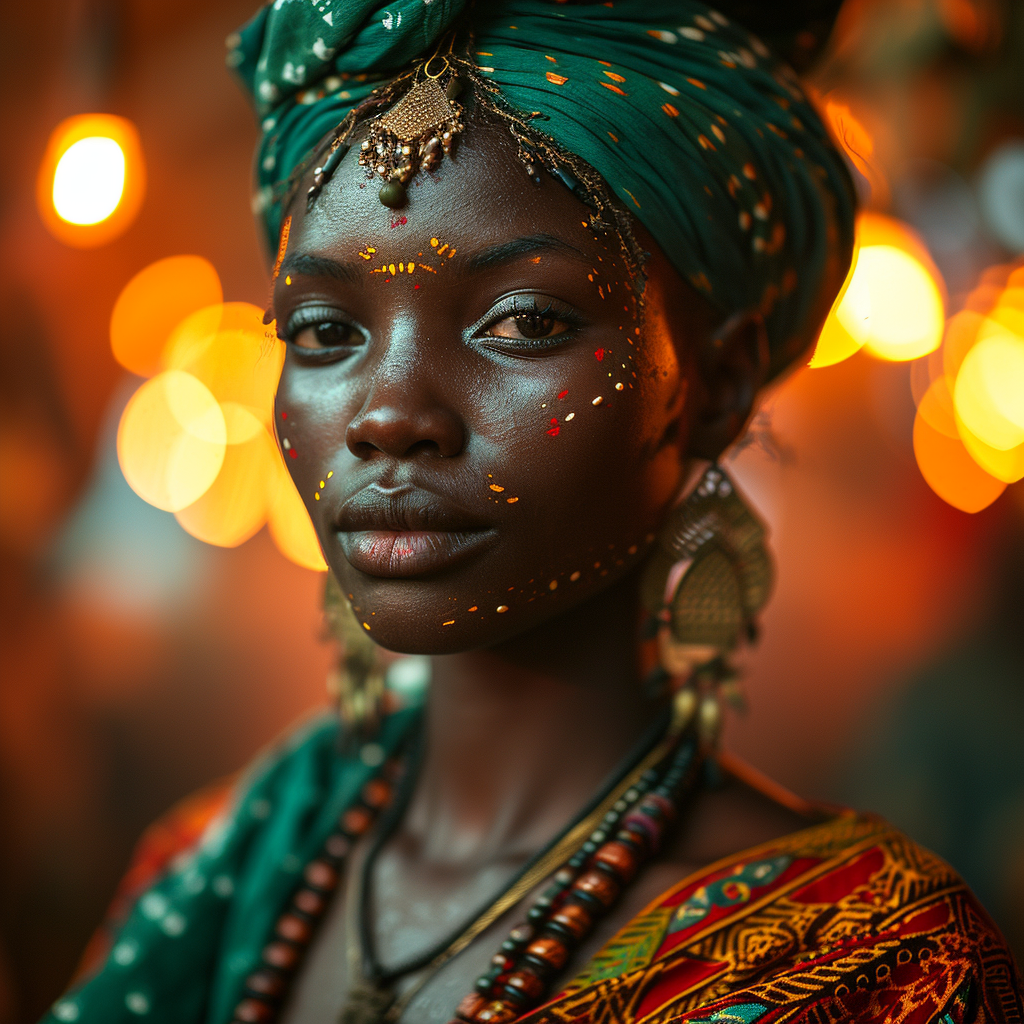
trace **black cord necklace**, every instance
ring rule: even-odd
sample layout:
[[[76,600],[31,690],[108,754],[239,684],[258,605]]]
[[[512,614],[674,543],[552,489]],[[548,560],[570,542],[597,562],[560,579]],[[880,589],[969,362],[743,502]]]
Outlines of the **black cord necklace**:
[[[395,799],[382,818],[356,878],[355,892],[350,892],[347,928],[349,969],[353,982],[340,1024],[377,1024],[396,1021],[414,996],[438,970],[552,872],[561,867],[554,878],[565,888],[576,878],[572,863],[584,864],[608,828],[623,817],[666,772],[657,770],[678,745],[682,730],[667,710],[649,727],[640,741],[575,817],[515,873],[498,894],[456,928],[425,951],[389,969],[380,963],[376,953],[372,899],[372,873],[382,848],[391,839],[411,801],[426,745],[423,732],[417,736]],[[421,971],[423,975],[399,998],[394,990],[397,981]],[[537,917],[545,908],[536,906],[528,916]],[[548,896],[549,907],[555,902]]]

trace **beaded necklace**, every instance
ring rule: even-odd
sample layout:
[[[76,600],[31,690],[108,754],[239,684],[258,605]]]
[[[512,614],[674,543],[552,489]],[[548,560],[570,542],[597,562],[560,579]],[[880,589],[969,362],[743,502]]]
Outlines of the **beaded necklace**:
[[[573,949],[588,936],[638,870],[656,851],[699,767],[698,747],[691,725],[693,702],[678,695],[670,722],[660,721],[625,765],[570,824],[518,872],[497,897],[454,935],[419,957],[388,971],[375,962],[365,883],[374,857],[400,818],[414,785],[419,743],[405,759],[400,754],[386,762],[345,812],[317,855],[307,864],[300,883],[262,952],[260,966],[245,979],[246,994],[234,1009],[233,1024],[274,1024],[356,842],[387,808],[391,808],[363,865],[361,893],[348,904],[349,965],[354,983],[340,1019],[343,1024],[392,1024],[430,977],[547,876],[551,880],[494,956],[489,969],[457,1007],[453,1024],[508,1024],[542,1003]],[[399,998],[392,989],[398,979],[419,970],[423,972]]]

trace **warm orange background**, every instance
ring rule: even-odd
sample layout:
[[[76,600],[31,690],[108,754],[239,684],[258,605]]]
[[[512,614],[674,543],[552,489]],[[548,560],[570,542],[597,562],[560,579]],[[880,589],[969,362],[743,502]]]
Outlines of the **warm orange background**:
[[[111,453],[117,418],[135,384],[111,357],[107,329],[113,303],[126,280],[153,260],[180,253],[201,254],[217,266],[227,300],[264,301],[268,275],[249,208],[249,172],[256,131],[252,114],[223,65],[223,38],[252,13],[250,0],[38,0],[5,8],[0,177],[0,574],[0,1023],[32,1021],[61,990],[143,827],[178,797],[236,768],[295,718],[322,701],[331,652],[319,639],[319,577],[284,560],[264,532],[234,551],[204,546],[127,490]],[[976,517],[953,510],[931,492],[916,470],[910,438],[914,412],[907,365],[882,363],[862,354],[832,368],[800,371],[774,391],[735,467],[737,478],[770,523],[781,576],[758,649],[748,657],[750,712],[729,726],[728,743],[763,769],[806,795],[875,801],[874,742],[890,728],[892,702],[907,693],[927,707],[933,691],[952,719],[973,717],[972,736],[1024,719],[1020,692],[995,705],[974,699],[977,680],[965,675],[962,690],[906,689],[923,667],[989,629],[999,615],[1024,624],[1024,596],[1002,588],[1000,570],[1024,563],[1021,484]],[[875,206],[888,210],[898,186],[930,161],[969,176],[998,141],[1024,135],[1021,18],[995,0],[850,0],[831,57],[814,79],[822,95],[838,89],[874,140]],[[51,130],[64,116],[98,109],[130,118],[138,128],[148,168],[147,196],[136,222],[121,238],[93,251],[68,248],[47,234],[35,208],[35,176]],[[1008,931],[1024,920],[1024,797],[999,828],[990,892]],[[988,792],[967,740],[948,756],[975,803]],[[971,265],[949,286],[953,305],[984,267]],[[1010,782],[1024,794],[1024,766],[1010,760]],[[1011,258],[994,241],[981,263]],[[884,809],[899,820],[899,802]]]

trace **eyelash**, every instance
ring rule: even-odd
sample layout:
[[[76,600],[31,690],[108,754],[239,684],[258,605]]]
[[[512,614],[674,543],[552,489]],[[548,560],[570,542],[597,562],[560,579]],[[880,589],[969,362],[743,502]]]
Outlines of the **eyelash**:
[[[324,306],[302,307],[290,316],[283,331],[279,335],[282,339],[293,347],[293,351],[300,353],[303,359],[316,361],[337,358],[339,352],[354,348],[365,338],[357,326],[344,318],[336,308]],[[349,329],[355,336],[353,344],[327,347],[320,349],[302,347],[295,345],[295,340],[301,331],[311,327],[325,326],[335,325]]]
[[[574,336],[583,324],[583,319],[576,310],[569,306],[546,297],[542,300],[537,295],[514,295],[504,300],[470,331],[475,339],[501,348],[522,351],[543,351],[558,347]],[[566,325],[567,329],[556,335],[534,339],[508,339],[483,333],[505,320],[524,315],[551,319]],[[520,304],[520,300],[526,300],[526,304]]]
[[[549,299],[543,304],[537,295],[512,295],[490,311],[486,318],[471,329],[470,333],[476,340],[501,349],[538,352],[558,347],[574,336],[583,322],[582,317],[571,307]],[[279,336],[306,360],[322,360],[337,359],[339,351],[352,350],[358,344],[333,346],[318,349],[295,346],[295,339],[301,331],[311,327],[333,324],[350,329],[357,336],[361,335],[360,328],[340,316],[339,311],[330,306],[303,307],[292,314]],[[550,337],[510,339],[484,333],[503,321],[517,316],[533,316],[552,319],[566,325],[566,330]]]

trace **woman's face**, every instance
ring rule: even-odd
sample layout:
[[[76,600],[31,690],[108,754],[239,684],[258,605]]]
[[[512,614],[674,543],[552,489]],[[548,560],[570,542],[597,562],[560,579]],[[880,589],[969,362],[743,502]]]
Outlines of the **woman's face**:
[[[597,235],[586,225],[590,210],[544,171],[539,185],[528,177],[505,128],[470,123],[452,159],[410,183],[408,205],[397,213],[379,203],[379,180],[368,180],[352,149],[307,216],[304,201],[295,202],[287,250],[274,290],[274,312],[289,349],[276,400],[275,425],[291,473],[316,529],[327,561],[374,639],[389,650],[446,654],[501,642],[611,587],[642,560],[681,483],[689,428],[692,334],[700,331],[696,300],[653,245],[642,317],[614,234]]]

